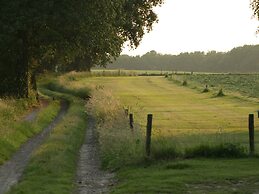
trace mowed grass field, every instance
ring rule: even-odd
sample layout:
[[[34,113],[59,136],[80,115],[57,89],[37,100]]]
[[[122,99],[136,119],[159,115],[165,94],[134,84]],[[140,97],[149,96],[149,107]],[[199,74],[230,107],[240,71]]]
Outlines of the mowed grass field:
[[[240,95],[245,96],[251,98],[259,98],[259,74],[238,74],[240,75],[234,74],[203,74],[195,73],[193,74],[181,74],[169,76],[173,79],[171,80],[177,80],[181,82],[185,80],[189,83],[190,87],[195,87],[195,88],[200,90],[204,89],[205,85],[207,85],[209,89],[210,90],[215,91],[220,89],[221,87],[225,92],[227,94],[229,93],[237,96]]]
[[[233,96],[215,97],[210,93],[202,93],[186,87],[177,85],[162,77],[93,77],[80,80],[81,84],[102,86],[112,92],[122,103],[125,107],[129,107],[130,111],[134,114],[135,123],[140,124],[144,131],[146,124],[146,115],[151,112],[154,116],[153,125],[153,132],[155,136],[170,136],[175,137],[179,144],[186,146],[191,143],[199,143],[202,141],[216,141],[224,139],[226,141],[237,142],[248,145],[248,113],[254,113],[257,117],[256,112],[259,108],[259,104],[255,102],[250,102]],[[259,120],[256,116],[255,123],[257,129],[259,126]],[[255,137],[259,137],[258,132]]]
[[[154,113],[152,145],[151,151],[152,159],[147,161],[143,160],[142,149],[143,144],[136,139],[130,130],[121,128],[119,115],[106,110],[113,106],[112,101],[109,95],[97,98],[103,102],[97,100],[92,102],[99,102],[98,108],[93,110],[106,109],[102,113],[111,114],[108,125],[100,125],[106,127],[101,130],[101,145],[101,153],[105,154],[104,160],[109,163],[108,168],[115,169],[117,182],[111,193],[221,193],[259,193],[259,157],[232,158],[228,156],[224,158],[216,157],[209,158],[201,157],[189,159],[184,157],[168,158],[154,157],[154,152],[165,154],[173,154],[175,147],[183,152],[188,147],[194,147],[204,143],[214,145],[229,142],[240,143],[248,149],[248,113],[254,113],[258,108],[258,103],[254,100],[228,95],[216,98],[213,92],[206,93],[177,84],[163,77],[92,77],[88,77],[83,74],[72,73],[59,78],[59,84],[70,89],[92,88],[91,95],[106,93],[97,91],[110,90],[112,95],[121,102],[121,106],[130,107],[130,112],[134,113],[135,125],[140,125],[134,130],[141,130],[145,135],[146,114]],[[258,154],[258,133],[259,119],[255,116],[256,134],[256,150]],[[170,152],[165,153],[164,147]],[[133,137],[133,141],[128,140]],[[109,127],[114,128],[110,131]],[[135,164],[132,159],[137,161]],[[117,161],[121,162],[119,166]]]

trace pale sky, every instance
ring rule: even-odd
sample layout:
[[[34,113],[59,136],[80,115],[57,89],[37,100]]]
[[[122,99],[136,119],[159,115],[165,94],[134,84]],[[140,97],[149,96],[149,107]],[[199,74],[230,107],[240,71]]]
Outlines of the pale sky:
[[[142,55],[151,50],[155,50],[160,53],[165,54],[178,54],[182,52],[204,51],[207,52],[213,50],[226,52],[235,47],[247,44],[252,45],[259,44],[259,34],[256,34],[257,27],[259,26],[259,22],[254,18],[250,6],[250,0],[165,0],[165,2],[162,6],[155,9],[156,12],[159,18],[159,22],[154,25],[153,31],[145,35],[139,47],[134,50],[127,48],[123,50],[122,54],[135,55]]]

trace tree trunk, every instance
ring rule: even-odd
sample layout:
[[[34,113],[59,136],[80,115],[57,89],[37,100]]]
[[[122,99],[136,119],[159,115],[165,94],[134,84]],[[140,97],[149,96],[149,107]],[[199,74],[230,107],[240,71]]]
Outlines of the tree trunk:
[[[29,60],[28,43],[28,38],[25,32],[22,36],[23,38],[22,52],[21,59],[20,63],[21,61],[20,67],[21,65],[21,70],[19,80],[20,78],[20,83],[18,86],[19,90],[18,97],[27,98],[29,97],[29,86],[30,80],[29,75]]]
[[[34,71],[31,75],[31,84],[33,92],[36,96],[36,100],[39,102],[39,97],[37,85],[36,74]]]
[[[10,56],[6,56],[1,62],[2,68],[0,68],[1,72],[0,73],[0,96],[9,96],[17,98],[28,98],[30,94],[29,92],[30,90],[30,67],[29,62],[28,37],[26,33],[27,32],[20,32],[18,36],[22,39],[22,44],[11,42],[12,46],[11,49],[15,49],[11,52]]]

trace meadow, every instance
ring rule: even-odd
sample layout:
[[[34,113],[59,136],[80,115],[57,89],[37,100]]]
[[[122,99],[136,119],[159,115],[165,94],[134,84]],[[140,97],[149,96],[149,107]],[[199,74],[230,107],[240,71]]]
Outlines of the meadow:
[[[250,98],[258,98],[259,96],[259,74],[202,74],[196,73],[194,74],[184,74],[178,75],[176,74],[171,76],[171,79],[177,81],[183,82],[185,79],[192,87],[196,87],[196,88],[201,90],[207,85],[209,90],[215,91],[221,88],[227,93],[229,93],[236,96],[240,95],[243,96]]]
[[[209,142],[214,141],[235,141],[246,144],[248,143],[247,138],[248,113],[256,113],[259,107],[257,102],[249,102],[231,95],[220,98],[214,97],[214,93],[203,93],[178,85],[171,83],[163,77],[93,77],[80,80],[80,83],[86,87],[101,86],[111,91],[114,96],[118,98],[122,105],[130,110],[134,115],[135,123],[139,124],[141,129],[144,130],[146,125],[146,117],[148,113],[154,114],[153,129],[154,136],[173,137],[175,142],[180,146],[188,146],[195,142],[200,143],[203,141]],[[258,122],[255,123],[258,127]]]
[[[76,162],[85,131],[87,114],[94,116],[97,122],[96,133],[98,140],[103,169],[116,172],[116,183],[110,193],[257,193],[259,186],[259,167],[258,163],[259,143],[259,136],[257,132],[259,124],[259,119],[255,116],[255,138],[256,152],[254,156],[249,156],[248,145],[248,113],[256,114],[259,107],[258,98],[250,91],[250,95],[243,95],[238,86],[234,85],[232,91],[223,89],[225,96],[217,97],[219,87],[215,86],[207,92],[203,93],[204,83],[188,79],[182,75],[178,77],[158,76],[159,72],[152,73],[148,76],[140,76],[143,72],[130,72],[117,71],[103,72],[97,71],[92,74],[71,72],[54,78],[47,76],[39,82],[41,93],[58,99],[66,99],[70,104],[70,108],[64,119],[53,131],[50,136],[44,143],[33,155],[21,180],[9,193],[53,193],[53,189],[58,193],[70,193],[76,191],[75,180]],[[145,141],[146,117],[149,112],[153,114],[152,144],[150,157],[145,156]],[[128,115],[125,114],[125,109],[134,114],[134,130],[130,129]],[[13,112],[13,118],[19,120],[28,110]],[[17,100],[9,104],[21,110]],[[46,114],[51,111],[56,101],[45,110]],[[252,85],[255,81],[248,81]],[[187,84],[183,85],[184,80]]]
[[[208,193],[250,193],[258,191],[258,161],[257,157],[249,158],[248,153],[248,113],[256,113],[259,105],[255,98],[251,99],[241,95],[237,89],[238,95],[233,92],[217,98],[215,91],[204,93],[194,86],[183,86],[180,81],[176,82],[161,76],[140,76],[89,76],[84,77],[83,73],[70,73],[60,78],[59,84],[64,85],[69,88],[89,88],[91,92],[90,109],[99,122],[98,133],[102,159],[104,168],[116,170],[119,184],[113,189],[113,193],[197,193],[203,192]],[[145,139],[146,117],[148,113],[154,114],[151,154],[151,158],[146,158],[144,144]],[[134,115],[134,131],[130,130],[127,118],[124,113],[125,108],[129,109]],[[256,154],[259,148],[258,133],[256,133]],[[259,122],[256,116],[255,123],[257,130]]]

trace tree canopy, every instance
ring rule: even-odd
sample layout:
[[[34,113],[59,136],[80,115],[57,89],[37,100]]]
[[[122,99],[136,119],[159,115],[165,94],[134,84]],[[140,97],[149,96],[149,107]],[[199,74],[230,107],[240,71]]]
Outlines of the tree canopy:
[[[259,0],[251,0],[251,6],[253,10],[255,16],[259,19]]]
[[[202,52],[182,53],[178,55],[163,55],[158,53],[154,51],[150,51],[142,56],[137,56],[133,57],[126,55],[122,55],[115,61],[107,66],[108,68],[115,69],[143,70],[156,70],[179,71],[183,71],[210,72],[239,72],[244,73],[255,72],[259,72],[259,45],[244,45],[246,46],[234,48],[230,51],[225,53],[221,52],[211,51],[207,53]]]
[[[13,94],[23,97],[29,95],[30,84],[35,79],[30,79],[40,70],[47,69],[53,69],[57,65],[64,69],[71,70],[82,70],[89,69],[95,65],[99,65],[104,66],[106,63],[119,56],[123,44],[127,41],[133,47],[137,47],[144,34],[152,29],[152,24],[157,21],[157,16],[153,10],[154,6],[161,5],[163,0],[100,0],[96,1],[84,0],[78,0],[74,1],[66,0],[40,0],[36,1],[32,0],[14,0],[10,1],[0,0],[0,89],[0,94],[4,95]]]

